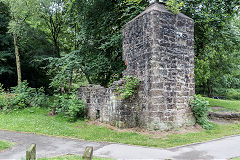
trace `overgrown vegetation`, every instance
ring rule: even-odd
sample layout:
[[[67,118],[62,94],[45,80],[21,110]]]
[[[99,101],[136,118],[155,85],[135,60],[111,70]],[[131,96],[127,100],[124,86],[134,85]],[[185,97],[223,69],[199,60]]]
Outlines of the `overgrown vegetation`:
[[[18,86],[14,87],[12,87],[10,92],[4,92],[4,91],[1,84],[0,85],[0,109],[1,109],[8,112],[14,110],[21,109],[29,107],[48,107],[49,103],[48,102],[48,98],[44,93],[44,89],[42,88],[37,89],[29,87],[28,88],[28,83],[25,81]]]
[[[61,114],[69,118],[70,121],[74,121],[78,118],[83,118],[84,116],[84,106],[81,100],[77,98],[77,96],[75,92],[74,92],[70,94],[56,94],[52,97],[51,98],[44,93],[44,89],[42,88],[37,89],[29,87],[28,88],[28,83],[25,81],[18,86],[14,87],[13,86],[10,92],[5,92],[0,83],[0,107],[3,111],[8,112],[21,109],[33,107],[38,107],[51,108],[51,114],[53,115],[57,114]]]
[[[136,77],[131,76],[127,76],[123,78],[124,82],[123,86],[117,86],[116,92],[117,92],[122,99],[126,99],[130,97],[135,93],[137,92],[138,87],[140,83],[140,80]]]
[[[240,89],[228,88],[214,88],[213,91],[213,97],[217,97],[221,99],[237,100],[240,100]]]
[[[76,118],[84,118],[84,110],[85,106],[83,104],[81,100],[79,100],[76,94],[77,93],[73,93],[73,94],[54,94],[54,100],[52,105],[51,106],[52,112],[54,113],[61,114],[61,113],[70,118],[71,121],[74,121],[78,119]]]
[[[201,125],[204,129],[212,129],[213,125],[210,122],[208,118],[208,112],[210,111],[209,108],[209,102],[205,100],[205,98],[199,95],[195,95],[193,100],[192,100],[190,105],[194,114],[195,118],[196,118],[196,122]]]
[[[168,9],[175,14],[178,14],[183,6],[184,5],[184,1],[180,2],[180,3],[176,0],[167,0],[166,4],[167,8]]]

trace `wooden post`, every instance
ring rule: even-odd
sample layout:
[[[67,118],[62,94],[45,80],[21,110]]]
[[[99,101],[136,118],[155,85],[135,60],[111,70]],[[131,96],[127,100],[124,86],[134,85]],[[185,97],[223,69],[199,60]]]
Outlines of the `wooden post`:
[[[93,154],[93,147],[87,146],[85,149],[82,159],[85,160],[92,160]]]
[[[26,152],[26,160],[36,160],[36,144],[32,144]]]

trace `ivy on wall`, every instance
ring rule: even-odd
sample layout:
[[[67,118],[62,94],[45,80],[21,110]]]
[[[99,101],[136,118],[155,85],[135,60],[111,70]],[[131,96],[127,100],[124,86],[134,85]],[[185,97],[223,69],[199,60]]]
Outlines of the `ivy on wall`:
[[[137,92],[138,87],[140,83],[140,80],[136,77],[131,76],[127,76],[123,78],[125,82],[123,86],[117,86],[116,93],[117,91],[117,95],[118,93],[122,99],[126,99],[130,97],[135,93]]]

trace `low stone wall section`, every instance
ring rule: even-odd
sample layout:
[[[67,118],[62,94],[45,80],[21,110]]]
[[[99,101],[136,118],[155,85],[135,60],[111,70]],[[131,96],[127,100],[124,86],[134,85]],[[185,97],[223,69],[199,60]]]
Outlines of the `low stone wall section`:
[[[213,120],[240,120],[240,113],[226,112],[209,112],[208,117]]]
[[[121,99],[117,93],[116,92],[117,82],[114,83],[116,84],[109,88],[105,88],[99,85],[90,85],[83,87],[79,88],[78,93],[79,98],[83,100],[86,106],[86,110],[88,117],[90,120],[94,120],[98,119],[102,122],[107,123],[113,126],[120,128],[130,128],[138,126],[139,122],[138,109],[139,104],[138,103],[139,101],[136,93],[131,98],[125,99]]]

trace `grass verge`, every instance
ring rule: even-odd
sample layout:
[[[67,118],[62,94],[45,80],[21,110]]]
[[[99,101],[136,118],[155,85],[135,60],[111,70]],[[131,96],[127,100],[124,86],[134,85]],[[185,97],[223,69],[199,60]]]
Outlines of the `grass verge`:
[[[38,158],[38,160],[82,160],[82,156],[78,155],[67,155],[58,157],[50,158]],[[93,157],[93,160],[109,160],[111,159],[107,159],[101,158]]]
[[[225,108],[231,110],[239,111],[240,113],[240,101],[236,100],[224,100],[214,99],[206,97],[206,100],[209,101],[210,106],[216,106]]]
[[[170,134],[166,137],[162,138],[154,138],[150,136],[141,134],[134,132],[117,132],[106,128],[101,126],[90,125],[83,121],[79,121],[72,123],[69,122],[64,118],[60,116],[47,116],[49,110],[40,108],[30,108],[21,110],[6,114],[7,113],[0,112],[0,129],[29,132],[54,136],[62,136],[75,138],[94,141],[123,143],[127,144],[138,145],[153,147],[157,147],[164,148],[177,146],[206,141],[231,135],[240,134],[240,123],[233,124],[229,125],[215,125],[213,130],[203,130],[199,132],[195,133],[179,134]]]
[[[8,142],[2,141],[0,141],[0,151],[4,150],[11,147],[12,145],[13,147],[13,144]]]

